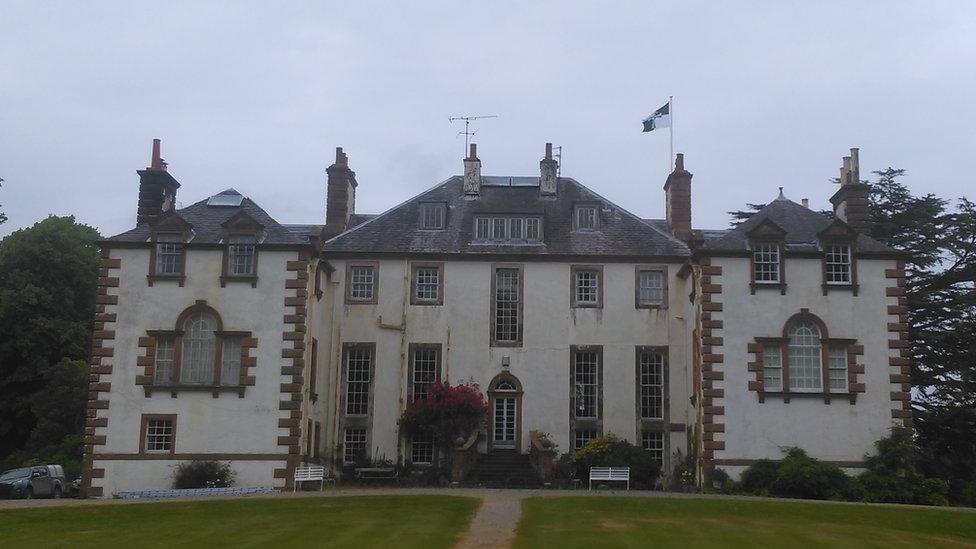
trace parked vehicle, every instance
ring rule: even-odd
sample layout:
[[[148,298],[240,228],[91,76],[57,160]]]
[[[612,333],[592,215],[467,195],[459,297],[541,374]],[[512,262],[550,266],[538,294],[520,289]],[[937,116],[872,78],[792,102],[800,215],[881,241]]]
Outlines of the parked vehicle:
[[[9,470],[0,474],[0,498],[23,498],[30,499],[36,497],[43,497],[60,498],[65,492],[66,480],[64,476],[63,468],[59,465],[41,465],[39,466],[25,467]]]

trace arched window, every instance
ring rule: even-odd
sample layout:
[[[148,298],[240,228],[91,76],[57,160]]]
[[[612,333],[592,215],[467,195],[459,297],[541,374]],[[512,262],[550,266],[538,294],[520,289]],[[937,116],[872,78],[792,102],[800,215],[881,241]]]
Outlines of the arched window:
[[[205,311],[198,311],[191,314],[186,320],[183,327],[184,331],[180,377],[180,381],[185,384],[214,384],[214,372],[217,322],[213,315]]]
[[[500,391],[515,391],[516,387],[508,380],[504,380],[499,382],[493,390]]]
[[[799,392],[810,391],[820,391],[822,387],[822,366],[821,333],[818,327],[812,322],[804,320],[793,325],[788,332],[789,382],[790,390]]]

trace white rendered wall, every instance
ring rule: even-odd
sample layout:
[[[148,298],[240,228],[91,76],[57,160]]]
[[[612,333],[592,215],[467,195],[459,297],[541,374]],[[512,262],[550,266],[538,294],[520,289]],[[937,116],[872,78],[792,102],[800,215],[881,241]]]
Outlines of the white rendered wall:
[[[347,305],[342,302],[346,261],[329,259],[334,268],[336,306],[332,331],[342,343],[376,343],[376,371],[374,383],[371,451],[375,457],[399,458],[397,422],[405,404],[407,384],[406,355],[409,343],[438,343],[442,345],[442,377],[452,383],[476,382],[484,392],[492,378],[502,372],[503,357],[509,357],[509,371],[520,379],[524,389],[520,447],[527,452],[530,430],[549,432],[561,453],[570,450],[570,345],[603,345],[603,430],[636,442],[635,346],[669,347],[670,423],[688,424],[691,420],[688,401],[690,391],[687,361],[690,334],[684,325],[688,316],[688,291],[683,280],[676,276],[679,264],[668,265],[669,306],[667,310],[634,308],[635,263],[604,263],[603,309],[574,309],[570,307],[570,263],[523,262],[524,326],[522,347],[490,347],[492,262],[486,261],[446,261],[444,269],[445,296],[443,306],[409,305],[409,259],[389,259],[380,261],[377,305]],[[684,432],[671,433],[671,448],[685,450],[687,441]],[[377,320],[381,316],[384,324],[399,325],[402,314],[406,316],[406,332],[378,327]],[[329,356],[329,380],[334,382],[339,355],[336,348]]]
[[[286,261],[297,259],[297,252],[259,251],[257,288],[252,288],[250,283],[229,283],[222,289],[219,284],[222,256],[221,250],[188,250],[184,288],[171,281],[155,281],[152,287],[147,285],[149,249],[111,249],[111,257],[121,259],[113,357],[104,359],[104,363],[114,364],[110,379],[109,410],[98,410],[99,417],[108,417],[108,427],[98,429],[98,434],[106,434],[105,446],[95,446],[95,468],[105,468],[105,479],[93,479],[93,486],[103,486],[105,497],[118,490],[132,490],[158,485],[166,475],[159,472],[147,473],[173,465],[162,461],[98,460],[97,454],[139,454],[141,414],[177,414],[175,450],[176,454],[283,454],[287,449],[277,445],[280,391],[280,384],[291,380],[280,375],[285,292]],[[194,305],[197,300],[204,300],[220,314],[224,330],[250,331],[259,343],[251,352],[257,363],[248,372],[256,377],[256,384],[245,389],[244,399],[233,392],[223,392],[215,399],[210,391],[180,391],[174,399],[168,391],[155,391],[147,398],[142,386],[136,385],[136,376],[143,374],[143,367],[137,365],[137,357],[145,352],[137,343],[150,330],[173,330],[180,312]],[[273,479],[271,461],[247,464],[238,484],[267,486],[284,482]]]
[[[798,445],[816,458],[835,461],[862,461],[865,454],[874,452],[874,442],[887,435],[893,426],[887,324],[887,306],[894,302],[885,296],[885,289],[890,283],[883,270],[896,266],[894,260],[857,260],[858,296],[849,291],[834,289],[824,296],[822,289],[822,265],[819,259],[789,258],[785,260],[786,296],[777,289],[757,290],[754,296],[750,294],[750,263],[748,258],[713,258],[711,264],[722,267],[722,275],[713,277],[714,282],[722,285],[722,293],[715,298],[723,303],[723,313],[713,313],[713,318],[724,320],[722,352],[725,381],[715,381],[715,388],[724,388],[725,398],[716,400],[715,405],[724,405],[725,451],[715,451],[715,459],[780,459],[784,448]],[[794,397],[786,404],[781,397],[768,395],[760,404],[757,392],[748,390],[748,382],[756,377],[746,367],[754,356],[747,352],[747,345],[757,337],[782,337],[784,323],[803,307],[825,322],[831,338],[852,338],[865,348],[858,362],[865,365],[865,374],[858,374],[858,381],[864,383],[866,392],[857,395],[855,405],[843,397],[832,398],[830,404],[817,397]],[[723,467],[737,475],[743,467]]]

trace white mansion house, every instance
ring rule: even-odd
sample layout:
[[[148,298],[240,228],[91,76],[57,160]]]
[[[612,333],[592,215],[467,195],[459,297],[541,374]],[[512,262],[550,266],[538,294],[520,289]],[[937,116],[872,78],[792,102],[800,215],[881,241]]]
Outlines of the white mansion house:
[[[641,219],[572,178],[560,177],[548,144],[537,176],[484,176],[473,144],[462,171],[379,216],[355,212],[357,181],[341,148],[328,171],[324,224],[281,224],[239,191],[230,188],[180,210],[174,207],[180,183],[168,172],[155,141],[151,166],[140,171],[136,228],[103,241],[86,430],[83,487],[90,496],[108,496],[119,491],[170,487],[174,465],[199,458],[231,462],[239,485],[289,487],[297,464],[320,461],[337,470],[366,456],[416,466],[430,464],[439,453],[430,441],[402,435],[397,422],[408,403],[424,396],[432,380],[478,384],[490,404],[489,421],[470,447],[485,459],[504,454],[524,457],[532,451],[535,433],[547,433],[562,453],[610,432],[644,446],[668,471],[678,455],[693,455],[704,478],[717,466],[735,476],[759,458],[779,458],[786,447],[799,446],[815,457],[855,469],[894,423],[910,421],[903,254],[866,236],[868,185],[859,182],[857,149],[845,158],[832,219],[780,196],[731,231],[700,231],[691,226],[691,177],[680,154],[664,186],[667,219]]]

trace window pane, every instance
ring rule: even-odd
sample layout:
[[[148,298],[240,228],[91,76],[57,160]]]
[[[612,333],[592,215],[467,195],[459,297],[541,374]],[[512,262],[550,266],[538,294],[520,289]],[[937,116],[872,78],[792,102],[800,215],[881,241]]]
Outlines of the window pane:
[[[222,361],[220,383],[223,386],[236,386],[240,384],[241,357],[241,346],[242,338],[237,336],[223,338],[222,343]]]
[[[831,391],[844,392],[848,391],[848,378],[847,349],[843,346],[832,346],[829,350],[829,360],[828,364],[829,370],[829,386]]]
[[[642,431],[641,435],[643,448],[649,452],[650,452],[651,456],[658,464],[663,466],[664,462],[664,436],[663,432],[651,431]]]
[[[577,217],[576,215],[577,228],[586,229],[590,229],[595,228],[596,220],[596,207],[577,207]]]
[[[519,240],[524,238],[523,227],[523,218],[511,218],[509,221],[509,238],[515,240]]]
[[[173,443],[173,421],[168,419],[161,419],[151,418],[146,421],[145,448],[145,452],[167,452],[171,451]]]
[[[490,239],[490,219],[488,218],[481,217],[476,219],[476,239]]]
[[[411,437],[410,448],[411,462],[415,464],[431,464],[433,461],[433,439],[431,435],[427,434],[418,434]]]
[[[161,242],[157,242],[156,267],[156,273],[163,275],[174,275],[181,274],[183,247],[182,242]],[[160,236],[160,241],[164,238]]]
[[[346,353],[346,415],[367,415],[369,405],[370,371],[372,356],[371,349],[363,347],[349,347]]]
[[[660,304],[663,300],[663,272],[655,270],[645,270],[640,271],[639,282],[639,299],[641,304]]]
[[[541,239],[540,232],[540,220],[537,218],[528,218],[525,223],[527,224],[525,228],[526,232],[525,237],[527,240],[536,241]]]
[[[599,298],[599,292],[598,283],[599,279],[597,271],[585,270],[576,271],[576,279],[575,288],[576,300],[578,304],[598,304]]]
[[[181,383],[188,384],[214,384],[215,343],[216,339],[214,332],[217,327],[216,319],[210,314],[204,311],[198,311],[189,316],[183,325],[184,333],[182,344],[182,356],[180,376]]]
[[[756,282],[777,283],[780,281],[779,256],[779,248],[777,244],[758,244],[754,250],[754,270]]]
[[[232,237],[228,245],[228,268],[229,272],[232,276],[247,275],[254,275],[254,256],[256,239],[253,237]]]
[[[826,255],[825,262],[827,284],[850,284],[852,280],[851,273],[851,255],[849,246],[831,245],[826,247],[825,251]]]
[[[173,366],[175,349],[174,338],[170,337],[156,337],[154,384],[159,385],[168,385],[173,383]]]
[[[374,268],[371,266],[355,266],[351,268],[350,294],[352,299],[361,300],[372,300],[374,289]]]
[[[444,204],[422,204],[422,228],[427,229],[442,229],[444,226]]]
[[[660,352],[642,351],[640,357],[639,385],[640,393],[640,417],[644,419],[663,419],[664,357]]]
[[[424,301],[436,301],[439,297],[439,269],[436,267],[418,267],[416,270],[416,299]]]
[[[412,359],[411,401],[427,399],[428,393],[429,386],[437,380],[438,352],[436,348],[415,348]]]
[[[366,457],[367,439],[367,434],[366,429],[360,428],[347,428],[344,433],[343,456],[343,462],[348,465],[353,464]]]
[[[507,218],[492,218],[492,239],[502,240],[507,238],[506,230],[507,224]]]
[[[519,341],[520,327],[519,286],[520,282],[518,269],[501,268],[496,270],[495,321],[495,340],[500,341],[510,342]]]
[[[587,430],[575,430],[573,440],[573,449],[576,450],[583,448],[590,440],[597,438],[597,434],[596,430]]]
[[[782,359],[781,348],[777,345],[765,345],[763,348],[763,373],[764,389],[770,391],[782,391]]]
[[[810,322],[800,322],[791,329],[789,340],[789,385],[791,390],[802,391],[812,391],[821,390],[822,384],[820,330]]]
[[[574,355],[573,373],[574,383],[574,413],[576,418],[596,418],[598,414],[598,382],[599,370],[598,353],[590,351],[577,351]]]

